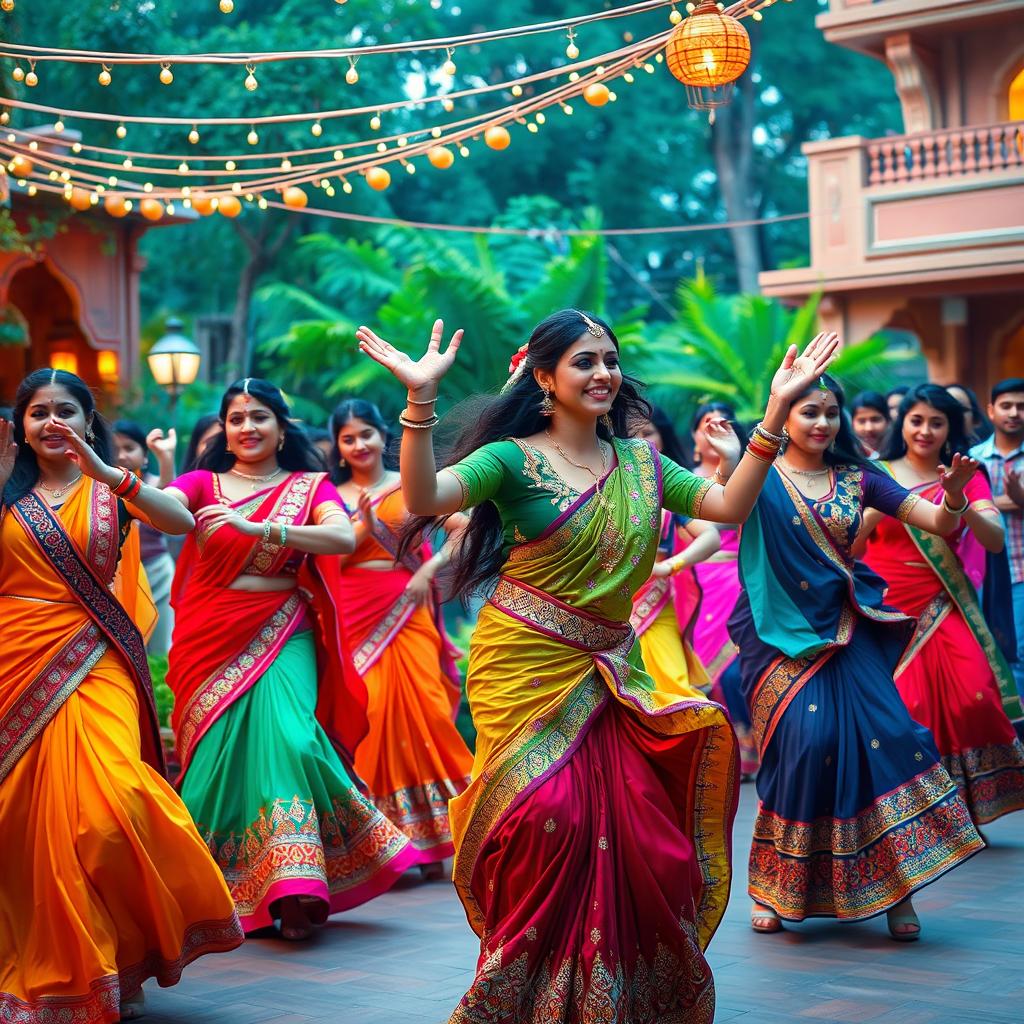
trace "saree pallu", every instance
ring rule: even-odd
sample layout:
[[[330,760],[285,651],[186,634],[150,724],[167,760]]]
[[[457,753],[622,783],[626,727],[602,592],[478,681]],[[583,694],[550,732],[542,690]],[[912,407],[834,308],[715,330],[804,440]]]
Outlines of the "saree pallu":
[[[338,559],[303,557],[297,565],[296,553],[222,527],[190,536],[180,559],[174,587],[175,631],[167,678],[176,700],[172,721],[182,768],[179,783],[183,799],[224,875],[246,932],[271,925],[278,899],[292,896],[306,898],[310,919],[321,923],[329,914],[356,906],[388,889],[417,858],[407,839],[360,793],[344,765],[365,729],[365,689],[346,663],[332,592]],[[311,521],[317,498],[339,501],[321,474],[293,474],[277,487],[232,504],[246,519],[299,525]],[[227,585],[241,573],[280,576],[298,570],[297,589],[266,592],[234,590]],[[195,482],[171,484],[195,490]]]
[[[838,472],[834,494],[818,503],[809,502],[778,472],[771,473],[741,539],[741,565],[745,588],[729,626],[741,650],[743,685],[762,762],[756,784],[760,801],[749,861],[749,894],[790,921],[818,915],[856,921],[884,912],[984,847],[927,730],[911,719],[893,683],[893,672],[910,638],[914,620],[883,604],[884,581],[848,555],[865,503],[897,513],[902,488],[873,496],[877,474],[852,469]]]
[[[720,706],[657,687],[641,667],[634,633],[627,621],[637,581],[647,579],[656,553],[660,515],[660,475],[648,447],[616,441],[620,464],[605,480],[600,497],[589,489],[536,539],[512,548],[495,592],[481,612],[472,640],[467,690],[478,735],[472,784],[451,806],[457,849],[453,881],[482,946],[475,982],[451,1017],[452,1024],[509,1024],[528,1020],[556,1024],[677,1020],[705,1024],[714,1018],[714,985],[703,951],[724,914],[731,876],[731,826],[738,791],[734,737]]]
[[[398,530],[407,515],[399,490],[378,496],[374,502],[375,518],[373,535],[350,557],[355,564],[344,564],[339,578],[338,603],[345,611],[345,628],[355,668],[361,675],[368,691],[368,732],[356,751],[355,770],[367,785],[375,806],[407,835],[427,864],[454,854],[447,803],[468,786],[473,757],[453,724],[461,696],[461,685],[453,648],[445,634],[436,587],[427,606],[416,606],[405,592],[412,575],[431,554],[427,546],[408,554],[389,571],[359,568],[359,561],[396,558],[399,544]]]
[[[0,533],[0,831],[0,1020],[28,1024],[67,1020],[80,1024],[105,1024],[119,1019],[119,1003],[135,995],[148,977],[171,986],[196,956],[236,948],[243,938],[227,889],[179,798],[163,778],[159,741],[142,635],[113,591],[124,592],[130,608],[138,577],[137,545],[126,545],[118,567],[118,505],[107,486],[86,479],[53,511],[31,493],[2,515]]]
[[[657,688],[686,695],[689,699],[702,700],[710,680],[692,645],[693,628],[700,608],[701,594],[693,568],[688,568],[668,578],[653,578],[646,581],[634,597],[630,623],[638,639],[644,668],[653,679]],[[668,542],[670,557],[684,550],[687,545],[678,537],[675,520],[671,513],[664,511],[662,521],[662,543]]]
[[[1024,750],[1008,715],[1021,716],[1013,675],[984,619],[973,584],[957,555],[956,542],[930,535],[888,518],[878,525],[867,548],[866,562],[888,582],[887,602],[918,619],[915,635],[896,672],[896,685],[912,717],[930,730],[947,771],[958,786],[976,824],[985,823],[1024,807]],[[934,500],[942,492],[933,486],[918,491],[928,500]],[[986,500],[987,486],[975,478],[983,493],[967,493],[971,500]]]
[[[711,680],[710,698],[723,705],[729,713],[738,741],[741,771],[744,776],[753,776],[758,771],[759,759],[753,737],[748,713],[741,689],[736,647],[729,635],[728,622],[740,594],[738,559],[739,533],[735,527],[718,526],[722,546],[711,558],[695,566],[694,571],[701,594],[699,613],[694,623],[693,644],[696,655],[702,661]]]

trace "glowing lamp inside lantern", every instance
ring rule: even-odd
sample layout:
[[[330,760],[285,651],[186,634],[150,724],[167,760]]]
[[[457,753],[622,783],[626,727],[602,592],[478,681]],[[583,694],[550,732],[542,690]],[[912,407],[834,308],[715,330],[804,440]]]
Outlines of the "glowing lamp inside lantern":
[[[113,385],[118,384],[120,373],[119,357],[117,352],[110,350],[101,350],[97,355],[97,371],[104,384]]]
[[[78,357],[74,352],[66,351],[51,352],[49,361],[51,369],[65,371],[77,375],[78,371]]]

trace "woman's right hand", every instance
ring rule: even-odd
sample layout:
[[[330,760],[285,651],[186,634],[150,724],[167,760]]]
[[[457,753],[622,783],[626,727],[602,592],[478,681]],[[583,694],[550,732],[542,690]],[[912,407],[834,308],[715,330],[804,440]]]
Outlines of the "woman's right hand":
[[[390,371],[411,393],[430,392],[432,398],[440,381],[452,366],[464,333],[460,328],[454,333],[445,352],[440,351],[443,328],[443,320],[437,319],[434,324],[427,350],[417,362],[381,338],[368,327],[362,326],[356,332],[360,350]]]
[[[0,492],[4,488],[12,475],[18,451],[18,447],[14,440],[14,424],[0,417]]]

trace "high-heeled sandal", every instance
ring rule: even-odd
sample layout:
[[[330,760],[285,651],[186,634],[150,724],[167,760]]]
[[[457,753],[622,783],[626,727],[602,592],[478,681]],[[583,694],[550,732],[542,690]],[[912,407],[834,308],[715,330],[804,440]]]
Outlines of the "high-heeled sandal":
[[[776,933],[783,930],[781,921],[777,913],[773,908],[755,903],[751,911],[751,925],[754,931],[765,934]]]
[[[911,942],[916,941],[920,938],[921,932],[920,920],[912,906],[909,910],[900,911],[902,903],[887,911],[887,924],[890,935],[893,940],[901,942]],[[896,931],[900,927],[906,927],[910,930],[902,931]]]

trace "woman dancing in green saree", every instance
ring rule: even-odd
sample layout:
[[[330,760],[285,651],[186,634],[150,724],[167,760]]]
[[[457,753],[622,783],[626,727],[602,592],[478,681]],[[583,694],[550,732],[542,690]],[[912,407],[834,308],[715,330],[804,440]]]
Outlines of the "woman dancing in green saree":
[[[486,401],[457,442],[448,469],[436,472],[430,432],[438,385],[455,358],[462,332],[441,352],[442,322],[436,321],[427,353],[417,363],[364,327],[358,333],[360,349],[389,369],[409,390],[401,457],[402,492],[410,513],[409,538],[431,518],[475,508],[453,567],[456,594],[493,584],[473,636],[466,688],[478,735],[471,785],[449,805],[456,850],[454,882],[482,946],[474,983],[451,1017],[452,1024],[667,1020],[704,1024],[714,1017],[714,986],[703,952],[724,912],[730,886],[730,836],[738,782],[735,737],[720,705],[659,688],[643,670],[630,620],[633,594],[649,577],[658,547],[662,509],[716,521],[741,522],[749,514],[769,467],[764,455],[744,458],[725,487],[695,476],[628,434],[628,424],[650,412],[619,364],[617,341],[606,323],[572,309],[543,320],[514,359],[502,396]],[[830,361],[838,339],[820,335],[800,358],[792,348],[776,376],[764,427],[777,432],[790,396],[800,392]],[[739,445],[725,421],[712,423],[707,432],[737,462]]]

